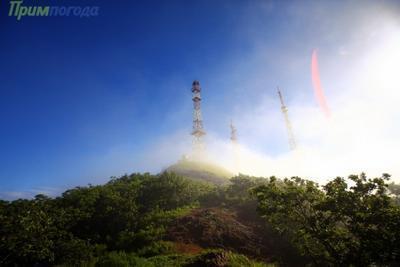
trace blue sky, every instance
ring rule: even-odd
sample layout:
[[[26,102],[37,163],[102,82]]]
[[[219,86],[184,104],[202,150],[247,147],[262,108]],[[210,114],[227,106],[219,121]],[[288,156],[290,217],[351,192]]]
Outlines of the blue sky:
[[[344,77],[347,70],[337,66],[347,64],[348,57],[338,57],[334,60],[325,55],[356,48],[361,39],[352,39],[354,34],[346,23],[376,9],[391,12],[390,16],[398,14],[399,6],[395,1],[370,2],[362,1],[122,1],[116,2],[99,0],[75,1],[52,0],[48,1],[24,1],[25,4],[36,3],[54,5],[94,5],[100,7],[99,16],[88,18],[66,17],[24,17],[20,21],[8,16],[9,1],[0,2],[0,126],[0,197],[10,198],[41,192],[52,194],[68,187],[107,181],[108,177],[134,171],[147,171],[156,172],[178,158],[182,151],[171,151],[167,144],[190,137],[192,108],[190,98],[190,86],[193,79],[199,79],[203,89],[203,110],[206,129],[215,140],[229,139],[228,123],[232,117],[237,122],[242,143],[255,153],[276,157],[288,151],[285,131],[275,93],[276,85],[283,87],[288,104],[300,103],[316,109],[309,73],[309,62],[312,50],[317,47],[320,52],[320,65]],[[248,124],[260,114],[275,118],[265,121],[265,128]],[[337,94],[328,87],[326,91],[328,97]],[[333,79],[322,72],[322,80]],[[348,86],[337,81],[336,87]],[[152,160],[153,153],[155,158],[169,160]],[[295,124],[302,124],[299,119]]]

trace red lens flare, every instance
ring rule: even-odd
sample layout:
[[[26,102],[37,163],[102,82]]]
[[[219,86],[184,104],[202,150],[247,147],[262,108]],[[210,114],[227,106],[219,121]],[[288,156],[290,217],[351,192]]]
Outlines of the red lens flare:
[[[318,102],[320,106],[326,117],[330,118],[330,112],[321,84],[318,64],[317,51],[318,50],[314,49],[312,55],[311,71],[312,73],[312,81],[315,95]]]

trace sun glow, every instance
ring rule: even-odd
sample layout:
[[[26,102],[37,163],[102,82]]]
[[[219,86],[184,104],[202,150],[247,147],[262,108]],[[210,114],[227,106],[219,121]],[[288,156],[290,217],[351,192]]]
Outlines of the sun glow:
[[[364,60],[361,61],[360,68],[362,71],[362,77],[358,78],[365,80],[364,86],[369,90],[378,90],[382,96],[389,98],[394,96],[398,99],[400,95],[400,27],[399,23],[389,22],[383,25],[379,32],[372,32],[368,40],[369,44],[365,54]]]

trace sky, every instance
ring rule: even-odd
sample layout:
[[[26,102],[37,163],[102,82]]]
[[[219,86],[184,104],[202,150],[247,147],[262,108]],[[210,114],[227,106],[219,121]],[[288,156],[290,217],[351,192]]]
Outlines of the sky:
[[[159,172],[191,151],[192,105],[190,88],[193,80],[199,79],[202,89],[202,109],[209,159],[233,171],[254,175],[283,177],[297,175],[322,183],[331,178],[363,172],[372,177],[389,172],[395,181],[400,182],[400,166],[398,158],[400,147],[400,74],[400,1],[236,1],[158,1],[53,0],[23,1],[24,5],[99,6],[98,17],[24,17],[20,19],[8,15],[10,2],[0,2],[0,173],[0,198],[13,199],[42,193],[54,196],[71,187],[104,183],[111,177],[133,172]],[[311,59],[313,51],[317,51],[320,79],[331,115],[326,117],[315,96],[311,75]],[[298,146],[294,152],[289,150],[287,134],[276,90],[277,85],[282,89]],[[239,147],[234,154],[229,140],[231,119],[238,130]],[[233,167],[233,153],[241,162]]]

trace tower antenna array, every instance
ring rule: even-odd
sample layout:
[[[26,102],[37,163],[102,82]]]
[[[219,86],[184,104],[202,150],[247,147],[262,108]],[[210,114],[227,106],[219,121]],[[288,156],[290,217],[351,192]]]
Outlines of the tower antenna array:
[[[207,134],[206,133],[203,128],[203,123],[201,111],[201,94],[200,96],[201,89],[199,81],[195,80],[192,84],[192,88],[191,90],[193,94],[192,98],[193,102],[194,109],[193,114],[193,129],[191,134],[193,137],[193,153],[195,157],[201,155],[204,151],[204,144],[203,139],[202,137]]]
[[[236,144],[237,142],[237,130],[233,124],[232,120],[231,119],[230,125],[231,131],[231,135],[230,140],[231,138],[232,143]]]
[[[237,130],[232,121],[232,119],[230,123],[231,134],[230,138],[231,142],[232,155],[233,163],[232,161],[233,166],[232,170],[237,174],[240,169],[239,148],[238,143]]]
[[[285,106],[281,92],[279,88],[280,87],[277,87],[277,91],[280,99],[281,105],[281,110],[284,116],[285,121],[288,135],[289,146],[291,150],[295,150],[296,148],[296,143],[295,138],[293,133],[292,128],[288,115],[288,108]]]

